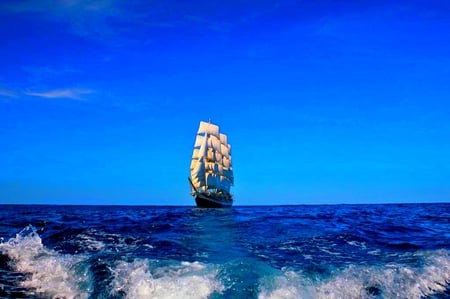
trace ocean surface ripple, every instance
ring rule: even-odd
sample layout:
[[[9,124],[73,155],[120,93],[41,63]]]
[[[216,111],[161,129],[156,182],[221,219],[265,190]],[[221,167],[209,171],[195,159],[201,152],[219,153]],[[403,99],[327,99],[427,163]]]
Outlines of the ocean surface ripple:
[[[317,205],[234,207],[230,209],[201,209],[193,207],[109,206],[0,205],[0,298],[333,298],[450,298],[450,203],[436,204],[340,205]]]

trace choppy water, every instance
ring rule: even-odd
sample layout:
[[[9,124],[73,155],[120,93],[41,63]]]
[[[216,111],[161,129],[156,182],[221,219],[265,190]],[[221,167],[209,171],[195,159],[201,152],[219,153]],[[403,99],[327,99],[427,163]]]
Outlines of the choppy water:
[[[450,298],[450,204],[409,204],[405,205],[346,205],[324,206],[238,207],[230,209],[201,209],[190,207],[59,206],[0,206],[0,297],[13,298]]]

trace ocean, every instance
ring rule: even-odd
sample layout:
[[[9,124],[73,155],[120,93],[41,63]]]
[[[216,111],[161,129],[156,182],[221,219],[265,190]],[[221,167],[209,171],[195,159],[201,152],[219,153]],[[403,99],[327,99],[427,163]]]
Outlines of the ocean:
[[[437,204],[317,205],[235,207],[228,209],[201,209],[196,207],[19,205],[0,205],[0,298],[7,298],[443,298],[450,298],[450,203]]]

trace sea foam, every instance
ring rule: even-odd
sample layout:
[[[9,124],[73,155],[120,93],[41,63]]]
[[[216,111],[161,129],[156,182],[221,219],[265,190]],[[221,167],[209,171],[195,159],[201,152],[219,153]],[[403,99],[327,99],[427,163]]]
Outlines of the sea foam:
[[[88,298],[88,285],[89,279],[87,270],[81,266],[81,262],[85,259],[81,256],[63,255],[47,248],[43,245],[40,237],[33,226],[28,226],[6,242],[0,244],[0,253],[8,256],[11,261],[11,265],[15,271],[27,274],[24,281],[18,282],[21,286],[29,289],[31,293],[35,293],[53,298]]]
[[[364,266],[352,265],[325,280],[314,281],[294,271],[284,271],[284,275],[277,275],[270,280],[266,278],[261,281],[259,299],[298,298],[345,298],[354,299],[377,298],[407,298],[414,299],[423,298],[446,290],[450,283],[450,259],[449,252],[445,250],[435,250],[437,251],[418,252],[414,254],[423,259],[422,266],[415,268],[401,264],[393,263],[377,266]]]
[[[149,260],[143,259],[137,259],[129,263],[124,261],[117,262],[116,267],[111,270],[114,276],[113,283],[113,293],[119,293],[123,292],[127,298],[206,298],[214,292],[222,292],[223,286],[216,278],[217,271],[205,265],[198,262],[183,262],[171,265],[150,268]]]

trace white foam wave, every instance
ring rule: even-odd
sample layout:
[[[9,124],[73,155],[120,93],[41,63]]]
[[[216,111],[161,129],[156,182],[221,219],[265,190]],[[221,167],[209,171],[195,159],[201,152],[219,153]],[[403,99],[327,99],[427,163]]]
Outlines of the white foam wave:
[[[394,263],[381,266],[366,267],[362,266],[351,266],[342,271],[325,281],[313,281],[297,273],[290,271],[285,271],[283,275],[276,276],[271,285],[267,279],[261,281],[259,299],[294,298],[347,298],[351,299],[380,298],[409,298],[414,299],[423,298],[446,290],[450,283],[450,259],[449,252],[445,250],[436,251],[415,253],[423,259],[423,266],[416,268]]]
[[[62,255],[52,250],[48,249],[42,244],[42,240],[36,232],[34,227],[28,226],[13,238],[4,243],[0,243],[0,252],[8,256],[12,261],[12,265],[16,271],[32,275],[26,275],[25,280],[20,282],[21,287],[30,288],[30,292],[34,292],[52,298],[87,298],[88,294],[87,290],[82,290],[82,286],[86,287],[88,280],[87,273],[87,269],[82,269],[78,264],[84,259],[80,256]]]
[[[141,260],[137,259],[130,263],[122,261],[118,262],[115,268],[111,270],[114,276],[113,283],[113,293],[123,292],[127,298],[206,298],[214,292],[219,292],[223,291],[224,287],[216,278],[217,270],[197,262],[181,262],[181,264],[158,267],[151,270],[147,259]]]
[[[285,271],[283,275],[277,275],[274,277],[266,277],[260,281],[260,292],[258,298],[261,299],[290,299],[305,298],[303,299],[312,298],[316,298],[315,294],[316,294],[314,287],[308,279],[299,274],[292,271]]]

